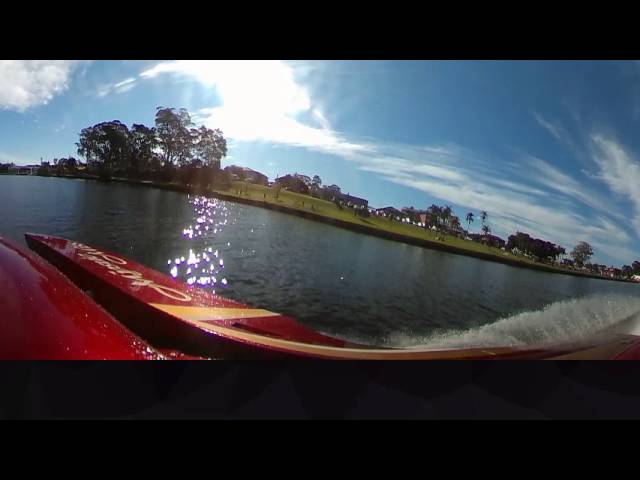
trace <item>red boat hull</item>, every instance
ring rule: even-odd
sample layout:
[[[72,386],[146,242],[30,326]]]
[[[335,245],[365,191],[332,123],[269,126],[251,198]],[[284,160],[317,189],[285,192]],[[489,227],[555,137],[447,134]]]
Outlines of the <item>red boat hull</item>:
[[[127,327],[159,348],[172,348],[192,354],[216,358],[272,358],[281,356],[282,350],[270,342],[264,343],[260,340],[283,340],[342,348],[348,346],[347,342],[320,334],[303,326],[289,317],[238,303],[174,280],[165,275],[111,252],[100,250],[75,242],[55,237],[26,234],[28,246],[49,261]],[[287,354],[308,355],[285,348]]]
[[[27,287],[13,296],[21,296],[21,306],[7,311],[15,318],[34,315],[25,299],[34,291],[36,296],[57,296],[56,287],[64,294],[56,297],[56,302],[64,302],[66,310],[47,321],[53,339],[57,323],[64,330],[66,323],[76,322],[82,330],[91,330],[96,323],[107,322],[113,330],[108,333],[111,343],[136,338],[129,330],[150,343],[144,347],[155,355],[183,359],[188,355],[212,358],[280,358],[286,357],[334,359],[392,360],[450,359],[640,359],[640,337],[634,329],[607,335],[580,344],[544,345],[532,347],[472,348],[452,350],[379,348],[351,343],[315,332],[288,317],[228,300],[197,287],[185,284],[116,254],[61,238],[27,234],[27,244],[50,262],[127,328],[115,328],[113,319],[77,290],[65,277],[42,261],[30,262],[33,278],[20,281]],[[10,342],[0,343],[6,357],[19,358],[20,349],[34,350],[23,342],[11,350]],[[102,351],[108,348],[104,345],[92,344],[87,354],[88,358],[112,358]],[[0,260],[5,272],[21,271],[27,268],[4,256]],[[41,358],[56,358],[61,353],[50,345],[48,350],[43,336]],[[36,275],[47,278],[44,286],[36,284]],[[39,325],[30,323],[24,330],[37,329]],[[50,304],[40,308],[41,312],[51,309]],[[117,352],[110,352],[113,358],[119,358]],[[6,274],[6,282],[15,281]]]
[[[26,360],[113,359],[161,359],[166,357],[124,327],[76,287],[63,275],[42,259],[5,240],[0,238],[0,284],[2,288],[0,307],[0,359]]]

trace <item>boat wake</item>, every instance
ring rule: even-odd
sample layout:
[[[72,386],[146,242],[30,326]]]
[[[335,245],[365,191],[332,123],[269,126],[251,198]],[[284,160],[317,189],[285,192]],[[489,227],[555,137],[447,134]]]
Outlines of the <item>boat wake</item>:
[[[500,319],[493,323],[465,330],[457,330],[437,333],[427,337],[417,337],[404,334],[395,334],[387,338],[385,346],[399,348],[456,348],[536,345],[579,341],[584,340],[602,331],[615,329],[628,322],[640,320],[640,296],[634,296],[614,294],[600,294],[591,296],[556,302],[548,305],[540,310],[524,312]]]

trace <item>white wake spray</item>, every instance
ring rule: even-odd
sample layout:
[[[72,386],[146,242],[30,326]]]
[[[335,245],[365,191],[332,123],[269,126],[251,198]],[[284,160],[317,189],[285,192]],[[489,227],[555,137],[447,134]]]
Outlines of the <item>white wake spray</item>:
[[[440,333],[427,337],[418,337],[400,334],[391,335],[385,343],[388,347],[419,348],[453,348],[515,346],[570,342],[584,340],[604,330],[613,328],[619,324],[640,318],[640,295],[599,294],[591,296],[556,302],[548,305],[540,310],[524,312],[500,319],[493,323],[466,330],[457,330]]]

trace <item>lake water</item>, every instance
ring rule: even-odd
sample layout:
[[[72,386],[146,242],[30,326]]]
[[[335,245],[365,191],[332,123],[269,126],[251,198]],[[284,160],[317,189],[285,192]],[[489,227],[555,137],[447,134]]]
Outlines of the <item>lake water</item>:
[[[24,244],[23,233],[28,231],[65,237],[120,253],[181,280],[241,302],[287,314],[320,331],[348,339],[398,346],[437,345],[500,345],[576,339],[612,325],[640,310],[640,285],[544,273],[421,248],[372,237],[269,210],[151,188],[114,183],[26,176],[0,176],[0,234]]]

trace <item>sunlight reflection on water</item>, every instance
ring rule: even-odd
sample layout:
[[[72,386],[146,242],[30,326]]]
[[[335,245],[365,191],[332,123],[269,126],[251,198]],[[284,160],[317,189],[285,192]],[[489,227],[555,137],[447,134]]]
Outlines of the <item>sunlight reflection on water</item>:
[[[230,211],[225,202],[215,199],[202,196],[189,196],[188,200],[193,209],[193,223],[182,229],[183,237],[191,241],[192,247],[182,256],[173,260],[168,260],[169,272],[173,278],[180,279],[190,285],[196,284],[202,287],[209,288],[214,294],[217,288],[228,288],[229,282],[224,276],[224,262],[220,255],[217,243],[219,235],[227,224],[230,215]]]

